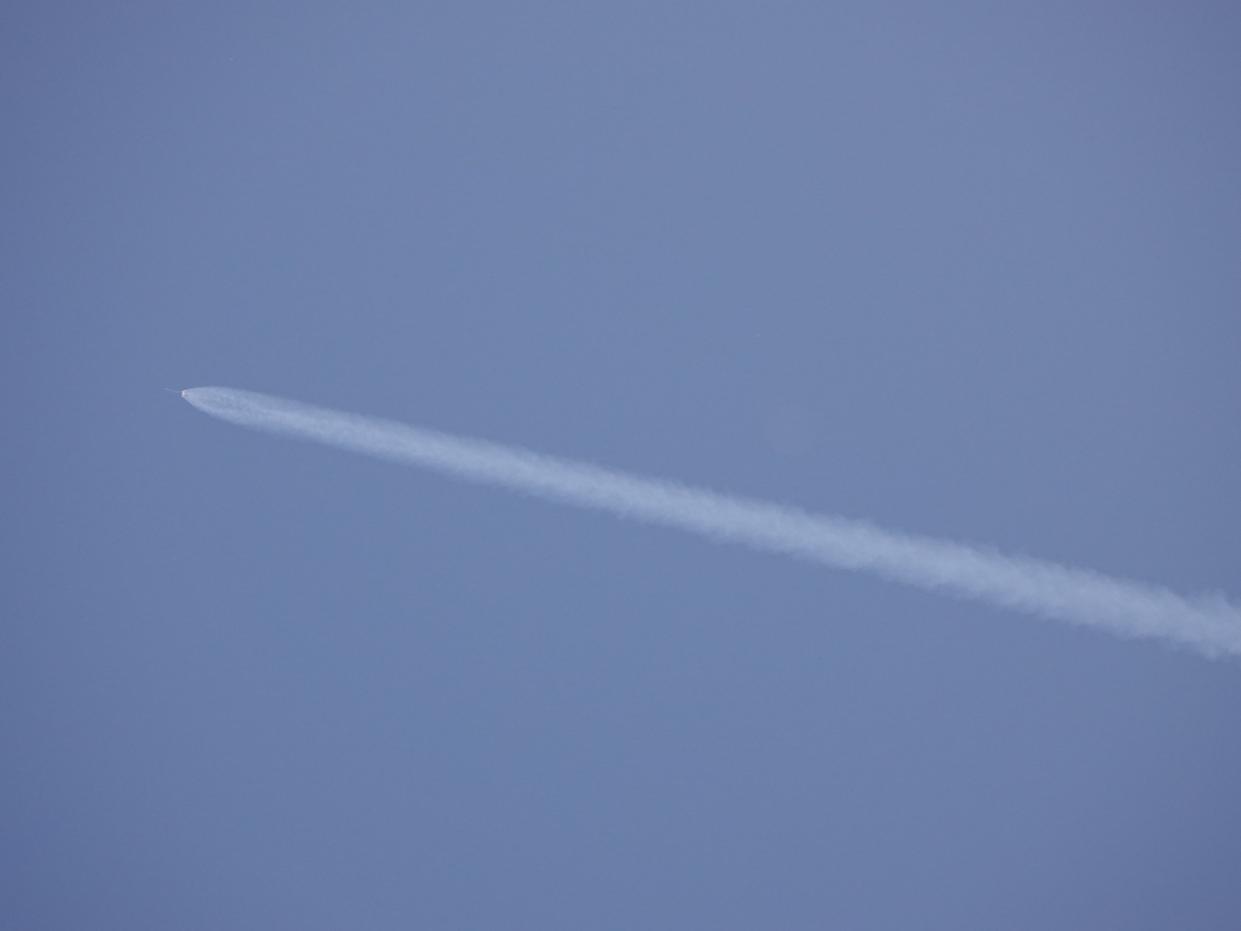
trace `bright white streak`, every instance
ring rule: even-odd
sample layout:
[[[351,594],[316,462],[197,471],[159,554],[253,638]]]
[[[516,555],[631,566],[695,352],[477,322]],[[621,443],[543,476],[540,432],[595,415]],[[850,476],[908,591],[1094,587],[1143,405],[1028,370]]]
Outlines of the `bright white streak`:
[[[720,494],[659,479],[644,478],[524,450],[237,389],[206,387],[183,390],[182,397],[202,412],[241,426],[300,438],[400,463],[432,469],[462,479],[499,486],[544,498],[606,511],[626,518],[688,530],[715,540],[791,555],[841,569],[871,572],[884,578],[1068,622],[1107,629],[1120,636],[1159,638],[1188,646],[1207,656],[1241,655],[1241,609],[1218,595],[1187,598],[1163,588],[1025,557],[1009,556],[975,546],[884,530],[863,521],[805,513],[793,508]]]

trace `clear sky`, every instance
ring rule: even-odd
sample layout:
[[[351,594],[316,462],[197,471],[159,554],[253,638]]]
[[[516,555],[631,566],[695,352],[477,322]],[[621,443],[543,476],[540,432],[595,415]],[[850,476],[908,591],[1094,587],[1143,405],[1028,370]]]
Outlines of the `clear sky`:
[[[415,928],[1234,929],[1241,925],[1241,665],[1034,619],[236,429],[202,416],[164,388],[225,384],[304,399],[1163,584],[1241,597],[1241,363],[1241,11],[1234,4],[238,3],[9,3],[1,15],[0,380],[4,390],[0,707],[0,925],[24,929]]]

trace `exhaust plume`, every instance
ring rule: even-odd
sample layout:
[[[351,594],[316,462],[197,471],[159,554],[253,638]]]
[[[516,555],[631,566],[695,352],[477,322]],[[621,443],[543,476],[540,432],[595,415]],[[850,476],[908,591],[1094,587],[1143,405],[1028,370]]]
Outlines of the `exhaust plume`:
[[[712,539],[802,558],[839,569],[869,572],[890,580],[1058,620],[1105,629],[1123,637],[1156,638],[1189,647],[1206,656],[1241,655],[1241,609],[1218,594],[1187,598],[1164,588],[1026,557],[1010,556],[972,545],[884,530],[863,521],[803,512],[794,508],[716,493],[660,479],[646,478],[520,449],[237,389],[206,387],[183,390],[182,397],[202,412],[243,427],[295,437],[404,464],[432,469],[456,478],[503,487],[546,499],[606,511],[624,518],[686,530]]]

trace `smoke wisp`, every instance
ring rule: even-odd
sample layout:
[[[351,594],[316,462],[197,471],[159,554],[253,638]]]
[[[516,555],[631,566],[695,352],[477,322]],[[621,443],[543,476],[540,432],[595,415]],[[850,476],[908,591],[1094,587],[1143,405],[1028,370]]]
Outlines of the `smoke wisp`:
[[[236,389],[205,387],[184,390],[181,396],[200,411],[243,427],[301,438],[399,463],[431,469],[461,479],[503,487],[550,500],[606,511],[625,518],[682,529],[716,540],[797,557],[840,569],[869,572],[890,580],[1063,621],[1109,630],[1118,636],[1156,638],[1188,647],[1206,656],[1241,655],[1241,609],[1217,594],[1187,598],[1164,588],[1027,557],[1005,555],[976,546],[886,530],[859,520],[811,514],[789,507],[716,493],[661,479],[646,478],[515,448]]]

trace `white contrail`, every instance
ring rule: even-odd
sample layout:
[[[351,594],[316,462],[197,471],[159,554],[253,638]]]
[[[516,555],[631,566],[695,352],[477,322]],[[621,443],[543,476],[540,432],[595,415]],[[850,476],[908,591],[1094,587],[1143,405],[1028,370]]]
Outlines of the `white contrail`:
[[[1219,595],[1186,598],[1166,589],[1025,557],[1008,556],[974,546],[880,529],[862,521],[806,513],[793,508],[720,494],[659,479],[644,478],[519,449],[236,389],[208,387],[183,390],[182,397],[203,412],[245,427],[293,436],[405,464],[430,468],[458,478],[500,486],[541,497],[608,511],[623,517],[692,531],[719,541],[732,542],[811,560],[837,568],[872,572],[884,578],[1078,624],[1105,628],[1120,636],[1160,638],[1192,647],[1206,656],[1241,655],[1241,609]]]

